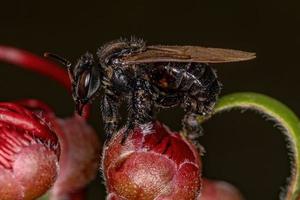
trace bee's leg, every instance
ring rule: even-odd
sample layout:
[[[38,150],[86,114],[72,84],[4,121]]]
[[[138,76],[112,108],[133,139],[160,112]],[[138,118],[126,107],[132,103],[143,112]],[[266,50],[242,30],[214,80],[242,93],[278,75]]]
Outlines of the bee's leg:
[[[203,108],[202,104],[201,106],[199,106],[199,102],[196,100],[187,96],[185,96],[183,102],[182,101],[182,106],[184,109],[186,113],[182,121],[183,129],[187,136],[187,138],[194,142],[196,145],[199,138],[199,137],[203,135],[203,129],[197,119],[200,115],[200,113],[202,113]]]
[[[118,113],[119,101],[115,96],[107,94],[104,94],[102,98],[101,109],[104,126],[104,128],[107,138],[106,142],[110,142],[109,141],[113,135],[118,129],[119,125],[119,115]]]
[[[185,115],[182,122],[183,122],[183,129],[186,134],[188,139],[193,142],[193,144],[197,146],[199,149],[203,149],[202,148],[199,142],[199,137],[203,135],[203,129],[201,125],[200,124],[197,119],[199,115],[194,113],[192,113],[190,112]],[[202,153],[202,150],[201,151]]]
[[[124,143],[130,132],[131,131],[135,128],[135,126],[140,124],[144,124],[153,120],[153,113],[154,105],[152,100],[153,96],[151,92],[150,84],[147,81],[143,80],[137,80],[135,84],[134,89],[132,93],[131,99],[129,103],[129,115],[127,125],[127,129],[124,133],[122,143]]]
[[[188,113],[184,116],[183,121],[183,128],[184,130],[187,134],[187,136],[190,140],[194,140],[199,138],[199,137],[203,135],[203,129],[197,119],[200,116],[194,113]]]

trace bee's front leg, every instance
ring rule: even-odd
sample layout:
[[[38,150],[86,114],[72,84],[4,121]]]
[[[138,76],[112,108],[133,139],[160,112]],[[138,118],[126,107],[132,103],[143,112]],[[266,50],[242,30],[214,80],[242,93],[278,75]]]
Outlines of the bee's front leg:
[[[116,133],[119,127],[119,111],[118,113],[119,102],[120,102],[116,96],[108,94],[104,94],[103,98],[102,96],[101,109],[104,126],[104,128],[107,138],[106,142],[110,142],[109,141],[115,132]]]
[[[132,94],[130,98],[128,106],[129,106],[129,112],[127,125],[127,129],[124,133],[122,143],[124,143],[130,132],[131,131],[135,128],[135,125],[142,124],[144,124],[153,120],[153,114],[154,106],[152,98],[153,100],[153,95],[151,91],[150,85],[147,81],[138,79],[135,83],[133,89]]]

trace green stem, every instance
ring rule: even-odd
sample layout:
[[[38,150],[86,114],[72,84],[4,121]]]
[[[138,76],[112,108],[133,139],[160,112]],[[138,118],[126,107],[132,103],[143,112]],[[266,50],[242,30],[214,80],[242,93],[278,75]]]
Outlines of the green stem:
[[[219,100],[215,108],[213,115],[221,112],[226,111],[233,109],[240,109],[244,110],[247,109],[257,111],[263,115],[268,117],[268,119],[270,118],[280,127],[280,131],[285,134],[288,140],[287,149],[288,147],[291,163],[291,177],[289,177],[287,185],[285,190],[281,192],[280,199],[289,200],[293,200],[300,199],[300,183],[299,172],[300,154],[299,156],[300,148],[300,122],[297,116],[286,106],[280,102],[274,99],[264,95],[255,93],[235,93],[223,97]],[[204,119],[200,118],[201,123],[209,118]]]

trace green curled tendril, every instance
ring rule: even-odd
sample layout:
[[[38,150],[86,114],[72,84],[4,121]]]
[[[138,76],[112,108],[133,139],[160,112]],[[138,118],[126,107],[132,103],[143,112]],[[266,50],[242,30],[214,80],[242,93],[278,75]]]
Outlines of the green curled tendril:
[[[214,112],[211,116],[219,113],[233,109],[248,110],[252,110],[257,111],[265,117],[272,120],[276,123],[276,127],[279,127],[280,131],[287,137],[287,145],[289,157],[291,161],[291,175],[288,179],[287,187],[282,191],[280,195],[280,199],[285,200],[295,200],[300,199],[300,183],[299,172],[300,154],[299,156],[300,148],[300,122],[297,116],[286,106],[280,102],[274,99],[264,95],[255,93],[246,92],[244,93],[236,93],[230,94],[220,98],[215,108]],[[205,121],[209,118],[199,118],[200,123]]]

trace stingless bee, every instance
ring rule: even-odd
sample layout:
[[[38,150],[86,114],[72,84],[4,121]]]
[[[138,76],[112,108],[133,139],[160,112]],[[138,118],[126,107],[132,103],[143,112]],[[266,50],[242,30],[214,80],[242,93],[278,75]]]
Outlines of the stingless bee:
[[[72,85],[73,98],[76,104],[77,113],[81,113],[84,106],[89,103],[98,95],[100,90],[104,90],[101,99],[101,109],[104,126],[108,139],[119,129],[119,122],[120,120],[118,111],[121,101],[125,100],[130,108],[127,123],[127,130],[124,135],[124,141],[127,137],[129,132],[135,125],[149,122],[153,120],[158,109],[179,106],[183,107],[186,113],[183,119],[183,127],[190,139],[195,139],[199,134],[201,128],[195,119],[200,115],[206,115],[211,113],[221,89],[221,85],[214,70],[207,64],[212,64],[243,61],[250,60],[255,58],[255,53],[244,52],[236,50],[214,48],[210,48],[195,46],[169,46],[163,45],[147,46],[143,40],[137,39],[125,40],[127,39],[121,39],[104,44],[97,52],[97,59],[95,60],[93,55],[88,52],[81,56],[75,65],[63,58],[51,53],[46,54],[47,57],[51,57],[61,62],[67,67]]]

